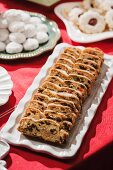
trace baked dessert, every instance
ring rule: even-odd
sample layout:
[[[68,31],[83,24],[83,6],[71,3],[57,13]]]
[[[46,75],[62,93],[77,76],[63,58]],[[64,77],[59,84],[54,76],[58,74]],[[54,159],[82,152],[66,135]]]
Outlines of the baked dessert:
[[[74,6],[69,10],[68,11],[66,15],[67,20],[68,20],[72,23],[74,27],[79,29],[82,32],[86,34],[95,34],[113,30],[113,19],[112,21],[113,15],[113,1],[111,0],[83,0],[78,7]],[[64,13],[65,13],[65,9],[64,8]]]
[[[37,88],[34,92],[31,99],[27,105],[25,109],[21,119],[19,123],[18,130],[25,135],[40,138],[46,141],[62,145],[66,142],[71,133],[72,128],[76,128],[77,121],[81,114],[83,104],[86,99],[90,94],[96,80],[101,71],[103,60],[104,53],[100,49],[94,48],[85,48],[83,51],[78,48],[72,47],[67,47],[59,54],[58,58],[55,62],[53,66],[50,68],[47,76]]]
[[[82,15],[80,16],[79,21],[79,26],[80,30],[81,30],[86,33],[89,34],[99,33],[104,31],[105,29],[105,24],[106,26],[105,22],[104,17],[97,12],[95,11],[89,11],[87,12],[86,12]]]
[[[10,9],[2,13],[0,13],[0,43],[2,43],[2,48],[0,48],[1,53],[2,52],[6,52],[9,54],[15,54],[20,53],[24,51],[32,51],[37,49],[43,44],[48,42],[50,38],[49,36],[49,32],[48,27],[45,23],[45,21],[43,21],[38,17],[33,16],[27,12],[20,10],[14,9]]]

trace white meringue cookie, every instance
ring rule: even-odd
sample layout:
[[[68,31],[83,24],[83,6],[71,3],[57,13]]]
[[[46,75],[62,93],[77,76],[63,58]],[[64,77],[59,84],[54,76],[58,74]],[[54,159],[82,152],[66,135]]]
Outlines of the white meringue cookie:
[[[21,12],[21,21],[25,22],[23,23],[28,23],[30,19],[31,18],[29,13],[22,11]]]
[[[3,17],[6,19],[7,19],[8,22],[17,21],[21,21],[21,14],[20,10],[12,9],[11,9],[7,10],[7,11],[3,13]]]
[[[26,24],[24,28],[24,35],[28,38],[30,38],[36,35],[36,29],[34,25],[30,24]]]
[[[11,22],[8,27],[11,33],[12,32],[23,32],[24,30],[24,24],[25,26],[24,22],[18,21],[13,21],[15,22]]]
[[[37,40],[33,38],[28,38],[23,45],[24,46],[24,50],[27,51],[31,51],[37,49],[39,46],[39,44]]]
[[[42,22],[40,18],[36,17],[31,17],[29,23],[34,24],[32,25],[39,26],[37,25],[42,23]]]
[[[37,28],[37,32],[46,32],[47,34],[48,31],[48,27],[44,24],[39,24]]]
[[[15,53],[19,53],[22,52],[23,48],[24,47],[20,44],[15,42],[9,42],[11,43],[7,44],[6,48],[6,52],[11,54]]]
[[[18,33],[11,33],[9,36],[9,40],[15,42],[20,43],[24,43],[26,39],[25,35],[22,33],[16,32]]]
[[[38,32],[36,35],[36,39],[38,40],[39,44],[41,44],[47,42],[49,38],[48,34],[44,32]]]

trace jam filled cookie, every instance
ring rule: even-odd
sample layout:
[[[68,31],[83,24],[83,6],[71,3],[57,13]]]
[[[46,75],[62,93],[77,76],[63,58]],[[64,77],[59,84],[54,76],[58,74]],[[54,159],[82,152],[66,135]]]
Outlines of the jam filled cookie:
[[[90,11],[86,12],[82,15],[80,16],[79,21],[79,26],[80,30],[84,32],[85,33],[90,34],[103,32],[105,28],[105,22],[104,17],[97,12],[93,11]]]
[[[110,29],[113,29],[113,10],[111,10],[107,12],[105,17],[106,21],[107,24]]]
[[[105,1],[101,4],[101,8],[106,12],[110,10],[113,10],[113,1],[111,0],[103,0]]]
[[[93,4],[94,0],[84,0],[83,3],[83,8],[87,10],[90,10],[88,9],[93,8],[94,5]]]

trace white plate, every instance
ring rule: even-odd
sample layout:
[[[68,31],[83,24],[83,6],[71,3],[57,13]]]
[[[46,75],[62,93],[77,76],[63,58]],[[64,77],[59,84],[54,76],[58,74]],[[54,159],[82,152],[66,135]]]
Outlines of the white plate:
[[[0,106],[6,103],[7,103],[8,100],[10,95],[11,95],[13,86],[13,83],[10,76],[6,70],[2,67],[0,65]]]
[[[65,11],[67,11],[67,12],[71,10],[71,9],[77,5],[78,6],[79,6],[83,3],[79,2],[70,2],[66,3],[63,3],[55,7],[54,11],[57,16],[63,21],[66,27],[67,31],[68,34],[71,39],[72,40],[76,42],[83,43],[88,43],[95,42],[106,39],[111,38],[113,38],[113,31],[108,31],[100,33],[92,34],[86,34],[80,31],[78,27],[73,25],[67,18],[65,14]]]
[[[58,27],[57,23],[51,20],[50,20],[43,15],[39,13],[38,13],[31,12],[25,11],[29,13],[31,17],[35,17],[39,18],[42,22],[43,23],[48,27],[49,40],[47,42],[40,45],[38,46],[40,47],[32,51],[22,51],[21,53],[11,54],[10,54],[6,52],[0,52],[0,59],[9,60],[20,59],[24,58],[26,59],[34,57],[37,57],[45,52],[52,50],[54,48],[61,36],[60,31]]]
[[[16,109],[11,115],[8,121],[1,131],[1,136],[9,142],[10,144],[19,146],[23,146],[28,148],[37,152],[45,152],[57,157],[62,158],[68,158],[74,156],[81,144],[83,138],[88,129],[89,126],[94,116],[98,106],[99,105],[108,85],[113,75],[113,61],[112,57],[105,55],[105,61],[102,70],[101,74],[98,79],[93,89],[91,94],[83,106],[82,115],[81,113],[81,118],[71,136],[66,146],[62,148],[58,147],[45,143],[31,139],[21,134],[17,129],[18,124],[24,110],[25,106],[27,103],[31,98],[32,94],[36,89],[40,83],[42,79],[46,77],[49,68],[53,65],[55,60],[58,56],[58,55],[64,47],[72,46],[70,45],[65,43],[61,43],[55,47],[54,51],[51,56],[50,55],[46,63],[42,68],[39,74],[37,75],[32,84],[28,89],[25,95],[21,100],[18,105]],[[80,48],[85,48],[83,47],[77,47]]]
[[[8,170],[4,167],[6,167],[6,162],[4,160],[0,160],[0,170]]]
[[[9,152],[10,148],[9,144],[3,139],[0,137],[0,160],[4,158]],[[1,170],[1,169],[0,168],[0,170]]]

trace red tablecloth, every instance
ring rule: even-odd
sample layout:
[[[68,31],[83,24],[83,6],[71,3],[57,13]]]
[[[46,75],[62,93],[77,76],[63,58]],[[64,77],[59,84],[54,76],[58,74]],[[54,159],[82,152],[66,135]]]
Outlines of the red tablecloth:
[[[24,148],[11,146],[11,149],[9,154],[5,159],[7,163],[8,170],[25,170],[25,169],[29,170],[33,169],[34,170],[45,170],[52,169],[56,170],[67,169],[73,166],[77,167],[73,169],[100,169],[105,168],[106,170],[111,168],[111,166],[113,170],[113,163],[112,165],[113,157],[113,100],[113,79],[110,83],[101,103],[98,108],[97,112],[94,118],[78,152],[72,159],[66,160],[57,159],[47,155],[46,154],[36,153]],[[34,58],[25,60],[11,61],[4,61],[0,60],[0,65],[4,67],[8,72],[11,76],[14,83],[13,92],[9,99],[8,103],[0,107],[0,114],[15,106],[24,95],[27,89],[31,84],[34,78],[38,73],[43,65],[46,61],[51,52],[47,52],[41,56]],[[111,39],[95,43],[89,44],[82,44],[76,43],[70,40],[69,36],[68,36],[64,25],[60,19],[54,14],[54,6],[50,8],[45,7],[21,0],[0,0],[0,12],[11,8],[22,9],[30,11],[33,11],[41,13],[45,15],[49,18],[56,21],[61,31],[61,38],[60,42],[66,42],[75,45],[81,45],[88,46],[97,47],[101,48],[104,52],[109,54],[113,54],[113,39]],[[0,120],[0,126],[2,127],[7,121],[10,114]],[[61,1],[58,3],[67,2],[65,1]]]

